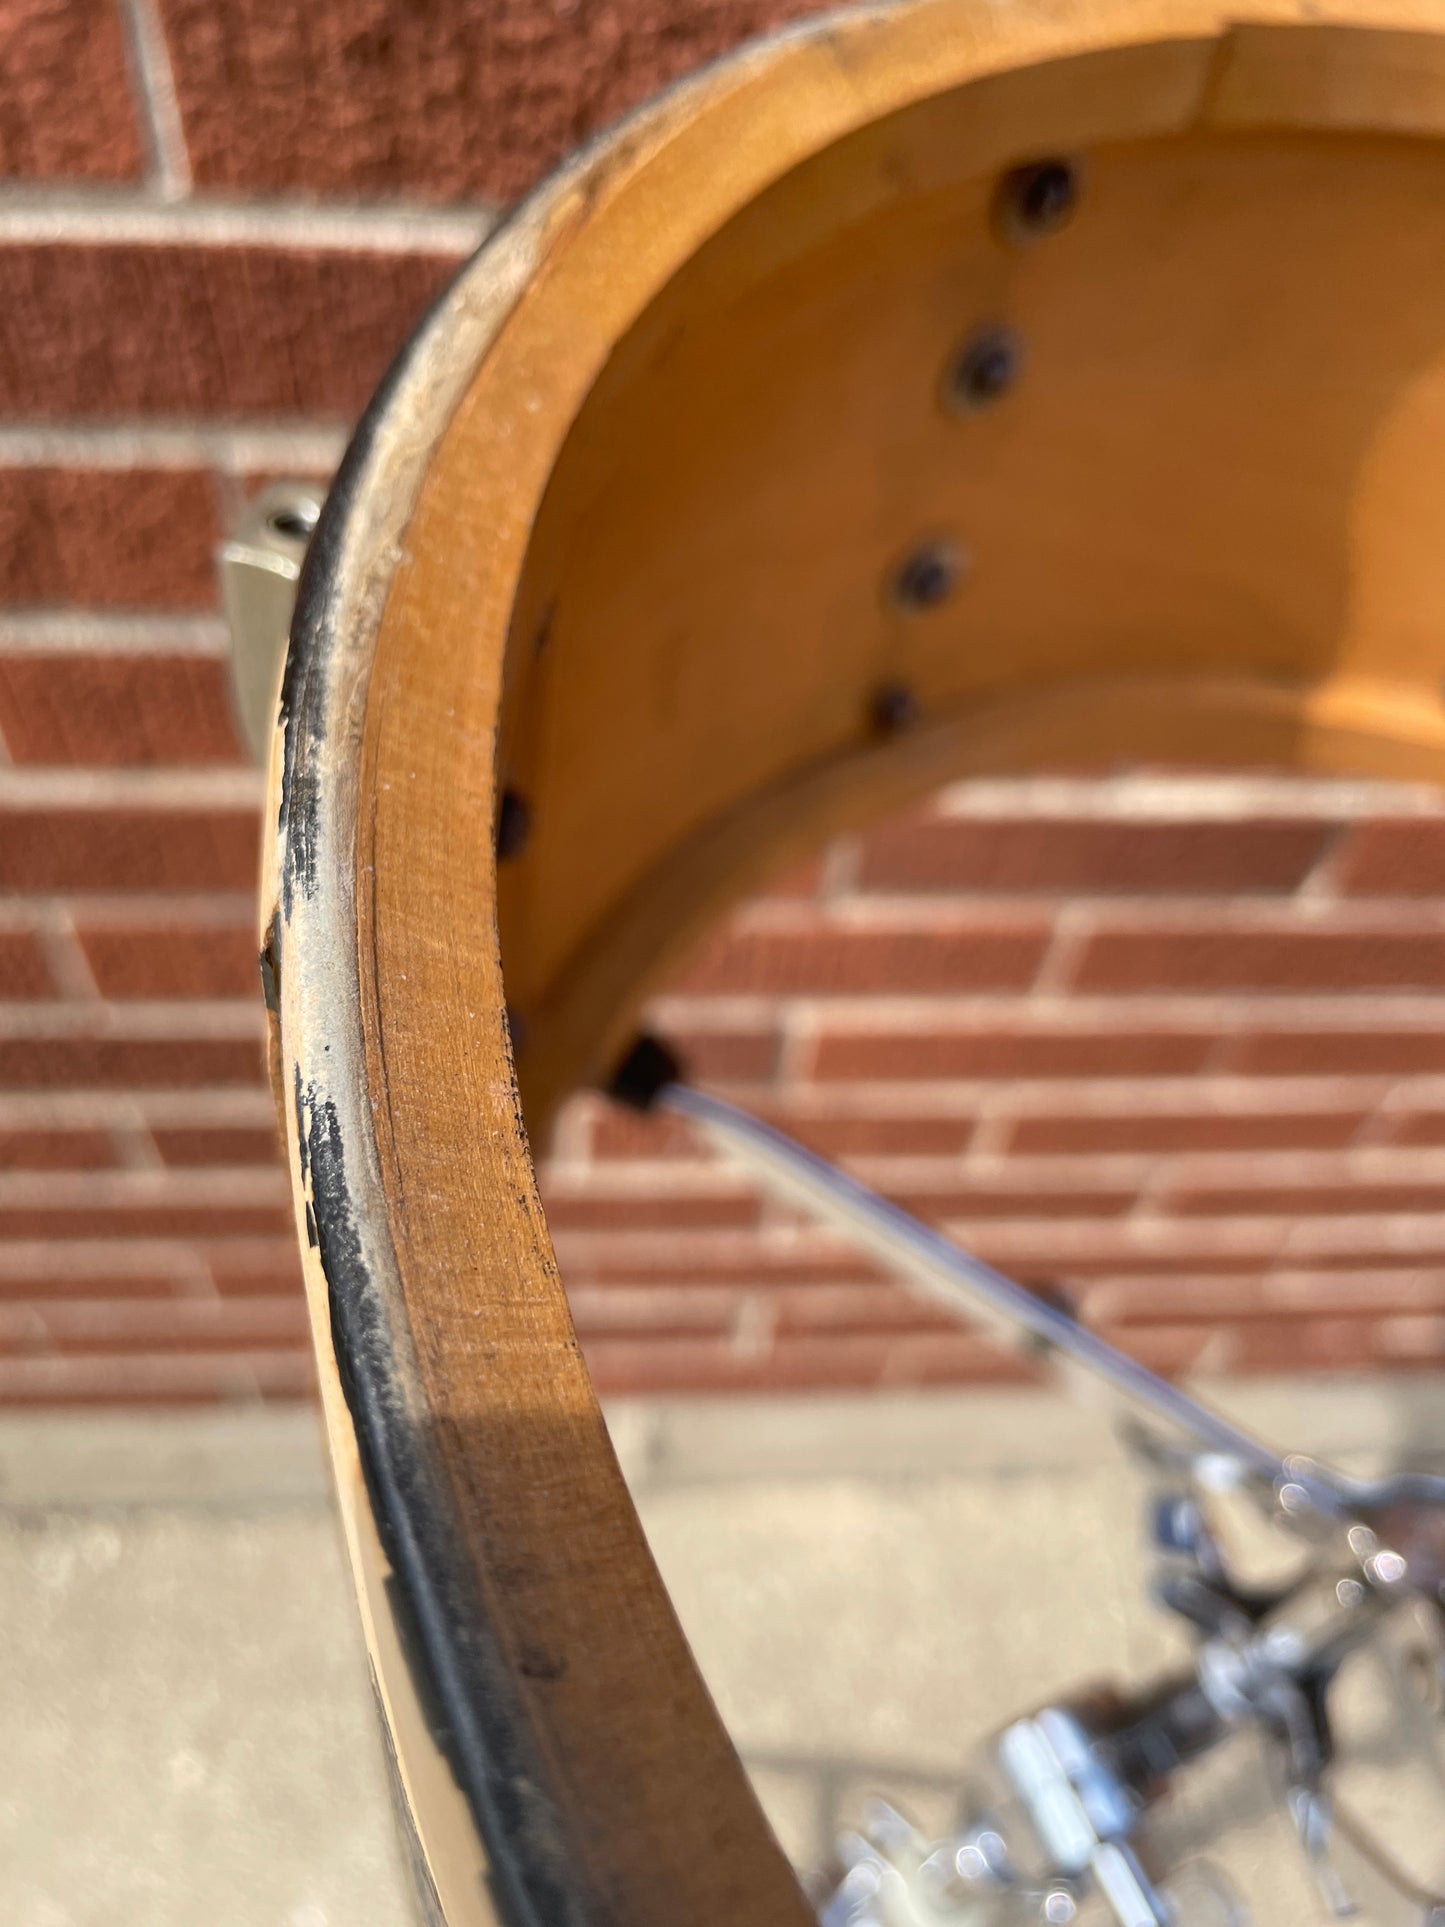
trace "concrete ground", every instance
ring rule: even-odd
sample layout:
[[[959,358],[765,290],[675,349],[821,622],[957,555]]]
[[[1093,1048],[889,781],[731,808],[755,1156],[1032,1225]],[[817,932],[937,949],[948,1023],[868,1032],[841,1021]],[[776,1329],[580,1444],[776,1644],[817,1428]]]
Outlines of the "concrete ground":
[[[0,1421],[0,1922],[25,1927],[396,1927],[407,1921],[365,1674],[311,1415],[264,1413],[183,1418]],[[812,1868],[863,1791],[886,1790],[929,1824],[945,1822],[976,1740],[1057,1689],[1146,1678],[1179,1649],[1168,1624],[1145,1603],[1137,1546],[1141,1487],[1094,1417],[1030,1394],[619,1408],[613,1427],[654,1547],[708,1678],[790,1854]],[[1396,1387],[1255,1388],[1233,1400],[1262,1431],[1323,1455],[1383,1460],[1438,1454],[1445,1441],[1445,1386],[1406,1380]],[[1246,1749],[1204,1772],[1167,1824],[1186,1845],[1205,1823],[1224,1823],[1223,1863],[1262,1927],[1324,1919],[1287,1830],[1270,1817],[1260,1768]],[[1408,1815],[1411,1840],[1445,1841],[1445,1815],[1385,1778],[1377,1759],[1363,1786],[1386,1818]],[[1227,1915],[1198,1897],[1197,1927],[1222,1927]]]

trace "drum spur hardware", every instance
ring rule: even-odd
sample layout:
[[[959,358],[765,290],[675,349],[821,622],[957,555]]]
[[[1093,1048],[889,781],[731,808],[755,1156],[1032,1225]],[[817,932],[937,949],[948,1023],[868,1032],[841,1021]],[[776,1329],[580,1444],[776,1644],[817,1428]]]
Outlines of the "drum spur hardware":
[[[1423,1471],[1362,1480],[1297,1453],[1280,1453],[1080,1324],[1068,1310],[1010,1279],[758,1117],[686,1082],[665,1044],[641,1039],[610,1086],[619,1101],[680,1116],[774,1194],[850,1237],[912,1290],[1105,1386],[1122,1411],[1121,1435],[1151,1485],[1147,1508],[1153,1601],[1188,1631],[1192,1657],[1174,1673],[1135,1688],[1093,1688],[1015,1718],[981,1748],[955,1831],[930,1838],[889,1805],[875,1800],[861,1829],[840,1837],[838,1881],[820,1905],[820,1927],[1051,1927],[1091,1919],[1121,1927],[1261,1927],[1210,1862],[1161,1866],[1150,1823],[1202,1759],[1251,1738],[1269,1757],[1278,1805],[1307,1859],[1326,1920],[1367,1915],[1381,1927],[1445,1927],[1445,1892],[1427,1892],[1336,1795],[1336,1686],[1351,1661],[1408,1631],[1417,1661],[1439,1682],[1445,1659],[1445,1479]],[[1299,1547],[1297,1567],[1283,1583],[1251,1584],[1238,1570],[1215,1516],[1232,1497]],[[1445,1740],[1426,1725],[1418,1737],[1427,1751]],[[1445,1770],[1440,1773],[1440,1821],[1445,1834]]]

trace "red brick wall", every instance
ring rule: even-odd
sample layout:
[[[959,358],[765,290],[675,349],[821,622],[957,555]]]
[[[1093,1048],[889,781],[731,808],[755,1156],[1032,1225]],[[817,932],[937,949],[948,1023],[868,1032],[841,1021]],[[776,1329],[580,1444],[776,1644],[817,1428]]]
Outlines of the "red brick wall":
[[[681,1043],[710,1084],[749,1103],[1016,1276],[1066,1291],[1087,1319],[1160,1369],[1240,1372],[1436,1364],[1445,1360],[1445,876],[1445,816],[1431,792],[1273,777],[1188,777],[1138,773],[1095,782],[1049,777],[958,786],[922,811],[830,848],[821,862],[743,909],[656,1006],[652,1022]],[[1013,1375],[995,1353],[918,1305],[848,1250],[700,1153],[679,1124],[619,1117],[598,1100],[577,1100],[565,1119],[545,1188],[579,1321],[601,1380],[626,1387],[900,1385]]]
[[[247,490],[274,473],[327,474],[351,419],[420,308],[507,200],[592,129],[743,34],[809,10],[807,0],[491,1],[318,0],[302,10],[243,0],[0,0],[0,623],[0,1401],[293,1397],[310,1383],[286,1192],[261,1079],[250,925],[259,790],[229,723],[210,556]],[[842,848],[744,913],[655,1012],[718,1086],[738,1091],[1031,1279],[1067,1282],[1093,1317],[1158,1363],[1251,1369],[1445,1357],[1445,920],[1431,898],[1445,853],[1445,821],[1428,798],[1347,786],[1125,780],[993,786],[950,794],[933,814]],[[586,1343],[606,1389],[937,1382],[996,1373],[993,1356],[914,1307],[831,1241],[758,1200],[679,1136],[576,1105],[565,1120],[547,1191]]]

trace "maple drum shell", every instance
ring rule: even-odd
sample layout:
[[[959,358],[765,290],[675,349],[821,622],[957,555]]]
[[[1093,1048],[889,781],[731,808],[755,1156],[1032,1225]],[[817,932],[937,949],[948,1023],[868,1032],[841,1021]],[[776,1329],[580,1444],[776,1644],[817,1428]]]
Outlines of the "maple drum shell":
[[[291,1163],[331,1450],[385,1728],[430,1910],[442,1920],[775,1927],[811,1919],[706,1694],[648,1554],[574,1340],[529,1155],[563,1095],[607,1070],[645,998],[720,910],[782,861],[951,777],[1062,762],[1258,763],[1436,779],[1445,769],[1445,7],[1348,2],[1325,24],[1291,6],[914,4],[838,16],[750,49],[667,96],[557,174],[491,240],[429,315],[360,426],[308,553],[277,733],[261,926],[272,1000],[272,1065]]]

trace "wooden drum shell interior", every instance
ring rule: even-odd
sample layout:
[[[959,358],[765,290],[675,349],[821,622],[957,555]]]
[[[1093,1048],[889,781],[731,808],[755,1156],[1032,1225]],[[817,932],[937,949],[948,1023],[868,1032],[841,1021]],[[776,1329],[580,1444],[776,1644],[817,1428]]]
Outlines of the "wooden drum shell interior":
[[[837,20],[753,50],[665,99],[543,189],[444,297],[365,423],[316,540],[301,598],[275,777],[279,826],[262,917],[281,987],[275,1045],[342,1504],[404,1795],[446,1920],[485,1920],[489,1882],[509,1919],[758,1924],[808,1919],[701,1686],[645,1549],[580,1360],[536,1196],[528,1148],[566,1092],[607,1068],[643,999],[720,909],[778,862],[947,778],[976,771],[1137,759],[1267,763],[1435,778],[1445,767],[1445,146],[1445,10],[1356,6],[1327,27],[1251,3],[1225,21],[1204,6],[992,10],[932,1]],[[1017,169],[1066,163],[1073,196],[1059,220],[1028,220]],[[958,393],[959,362],[988,340],[1007,342],[1011,366],[994,394]],[[499,873],[491,858],[501,791],[521,807]]]

